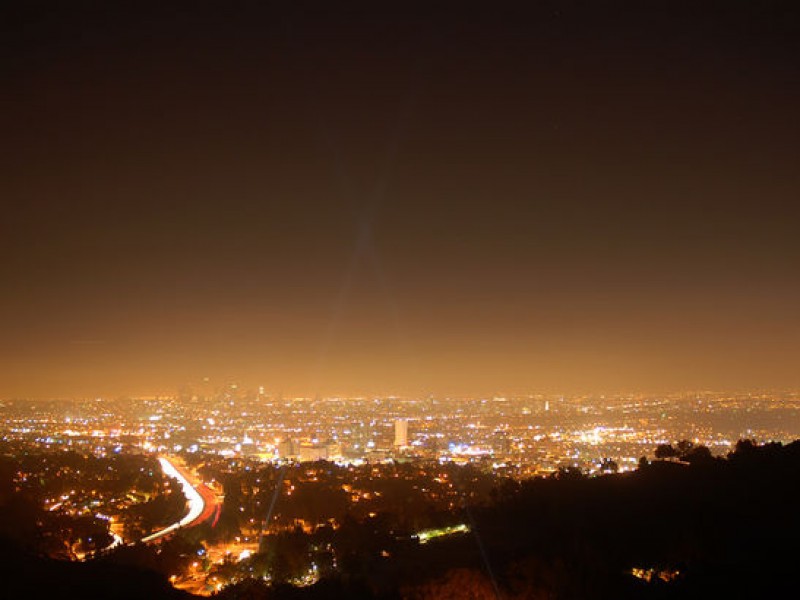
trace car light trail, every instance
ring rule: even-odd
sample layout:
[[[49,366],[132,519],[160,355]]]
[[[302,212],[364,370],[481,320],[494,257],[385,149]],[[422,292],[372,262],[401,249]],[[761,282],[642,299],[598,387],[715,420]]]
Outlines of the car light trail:
[[[158,460],[165,475],[177,479],[182,486],[182,490],[189,504],[189,511],[181,520],[159,531],[145,537],[140,541],[147,543],[157,540],[172,533],[180,528],[188,525],[194,521],[202,514],[205,507],[205,502],[200,494],[177,468],[167,459],[159,456]]]

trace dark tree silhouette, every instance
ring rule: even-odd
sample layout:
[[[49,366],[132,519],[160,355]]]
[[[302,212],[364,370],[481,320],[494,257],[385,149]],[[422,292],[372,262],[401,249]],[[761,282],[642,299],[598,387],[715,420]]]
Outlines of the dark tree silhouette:
[[[661,444],[656,447],[655,452],[655,457],[658,459],[662,459],[678,457],[679,453],[672,445],[668,444]]]

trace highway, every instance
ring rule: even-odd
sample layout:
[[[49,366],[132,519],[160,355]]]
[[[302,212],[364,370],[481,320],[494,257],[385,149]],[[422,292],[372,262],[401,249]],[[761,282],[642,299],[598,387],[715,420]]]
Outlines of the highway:
[[[141,541],[147,543],[159,540],[181,528],[204,521],[208,514],[213,514],[213,507],[207,507],[207,502],[203,495],[213,503],[213,495],[200,493],[187,478],[183,471],[176,466],[165,457],[159,457],[158,460],[165,475],[177,479],[180,484],[189,505],[189,510],[183,518],[163,529],[144,537]]]
[[[111,543],[107,546],[97,551],[97,554],[101,554],[106,553],[124,544],[124,540],[120,536],[113,532],[109,532],[112,539]],[[94,553],[87,553],[75,552],[76,556],[78,560],[83,561],[87,560],[88,557],[95,555]]]

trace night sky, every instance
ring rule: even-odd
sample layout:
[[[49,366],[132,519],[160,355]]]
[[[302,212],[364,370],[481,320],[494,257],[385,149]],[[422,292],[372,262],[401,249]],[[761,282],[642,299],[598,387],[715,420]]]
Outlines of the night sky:
[[[209,378],[289,394],[453,394],[767,388],[800,386],[800,2],[563,1],[497,2],[292,2],[3,2],[0,11],[0,198],[0,398],[165,393]]]

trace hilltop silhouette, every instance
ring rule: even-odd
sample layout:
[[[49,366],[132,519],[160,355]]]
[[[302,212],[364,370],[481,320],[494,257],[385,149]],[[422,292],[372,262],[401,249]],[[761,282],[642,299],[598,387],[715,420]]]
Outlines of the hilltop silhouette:
[[[662,459],[643,459],[635,472],[588,477],[576,470],[562,470],[553,476],[516,483],[508,481],[495,490],[489,506],[461,507],[472,532],[423,544],[407,539],[394,539],[376,526],[349,522],[335,533],[334,542],[349,552],[341,556],[336,574],[304,589],[280,583],[270,587],[259,579],[244,580],[219,592],[219,599],[349,598],[422,599],[466,598],[551,599],[583,600],[607,598],[632,599],[779,597],[795,589],[794,565],[798,556],[795,541],[800,533],[800,514],[796,509],[795,483],[800,472],[800,443],[758,445],[742,440],[726,458],[713,458],[706,448],[690,446],[658,452]],[[15,504],[6,493],[0,510],[0,560],[6,597],[47,598],[67,594],[73,598],[122,598],[175,599],[192,597],[170,586],[153,549],[127,550],[82,564],[37,556],[23,537],[36,529],[35,513]],[[286,540],[277,552],[291,553],[294,546]]]

